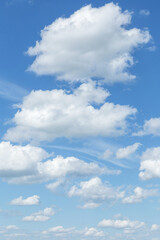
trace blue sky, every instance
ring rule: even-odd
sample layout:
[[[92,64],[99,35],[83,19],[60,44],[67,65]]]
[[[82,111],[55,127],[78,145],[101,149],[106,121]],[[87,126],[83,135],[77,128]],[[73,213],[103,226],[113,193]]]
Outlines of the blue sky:
[[[159,204],[160,200],[160,146],[159,142],[160,132],[159,93],[159,55],[160,31],[158,27],[160,2],[156,1],[120,0],[110,2],[101,0],[90,1],[34,0],[0,0],[0,26],[1,30],[0,47],[0,130],[1,134],[0,149],[0,187],[1,191],[0,206],[0,239],[7,240],[15,240],[19,239],[30,240],[69,240],[73,239],[80,240],[116,240],[129,239],[160,240]]]

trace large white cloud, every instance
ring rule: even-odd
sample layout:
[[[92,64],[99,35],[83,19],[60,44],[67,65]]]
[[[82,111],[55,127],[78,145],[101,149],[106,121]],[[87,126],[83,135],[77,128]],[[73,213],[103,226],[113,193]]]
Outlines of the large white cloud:
[[[13,145],[9,142],[0,142],[0,177],[9,182],[10,183],[15,183],[19,184],[28,183],[32,183],[45,182],[51,180],[56,181],[47,185],[47,189],[53,190],[63,183],[66,177],[85,177],[104,174],[118,174],[121,172],[118,170],[111,170],[106,167],[100,167],[97,163],[91,162],[86,162],[77,158],[73,157],[66,157],[58,156],[51,159],[47,159],[52,156],[50,155],[41,148],[29,145],[23,146],[17,145]],[[20,197],[11,201],[11,204],[18,204],[23,205],[38,204],[40,198],[36,195],[33,196],[26,199]]]
[[[43,182],[51,180],[56,180],[56,182],[47,185],[47,188],[54,191],[57,187],[63,183],[66,177],[86,177],[95,175],[108,174],[118,174],[121,172],[118,170],[111,170],[106,167],[104,168],[97,165],[96,163],[92,162],[88,163],[84,161],[74,157],[69,157],[65,158],[61,156],[57,156],[51,160],[48,160],[44,162],[41,162],[37,163],[36,169],[36,173],[26,176],[28,175],[21,177],[14,177],[7,180],[11,183],[30,183],[30,184],[39,182]]]
[[[108,184],[103,183],[100,178],[96,177],[86,181],[80,182],[80,187],[74,186],[73,185],[68,194],[69,196],[70,197],[77,196],[82,198],[86,203],[85,202],[84,208],[87,208],[87,204],[88,204],[88,208],[90,208],[90,203],[92,206],[92,208],[97,207],[98,207],[101,202],[108,200],[114,200],[125,197],[124,196],[124,191],[120,191],[120,189],[116,188],[114,188]]]
[[[141,157],[140,170],[139,176],[142,180],[146,180],[154,178],[160,178],[160,147],[156,147],[154,148],[150,148],[145,151],[142,155]]]
[[[68,93],[63,90],[41,91],[43,90],[36,91],[32,91],[29,95],[25,97],[23,103],[19,106],[20,110],[15,115],[13,120],[16,126],[8,130],[5,136],[5,139],[13,141],[18,141],[33,140],[37,141],[46,140],[51,140],[57,137],[65,137],[69,138],[74,137],[103,136],[109,136],[111,137],[125,134],[127,127],[127,118],[136,113],[136,109],[126,105],[116,105],[105,101],[106,97],[110,94],[101,87],[96,87],[95,82],[90,81],[81,85],[71,93]]]
[[[137,28],[129,28],[128,26],[131,22],[132,13],[126,11],[122,12],[121,8],[116,4],[110,3],[98,8],[92,8],[91,5],[86,6],[77,11],[68,18],[59,18],[50,25],[45,27],[41,32],[41,39],[34,47],[30,47],[27,52],[29,56],[36,56],[36,57],[33,63],[29,68],[29,70],[34,72],[39,75],[56,75],[58,79],[63,79],[69,81],[76,81],[78,80],[83,81],[89,78],[99,78],[108,83],[123,82],[134,79],[136,77],[128,72],[128,68],[134,64],[134,60],[132,54],[133,50],[139,46],[148,43],[151,37],[147,30],[141,30]]]

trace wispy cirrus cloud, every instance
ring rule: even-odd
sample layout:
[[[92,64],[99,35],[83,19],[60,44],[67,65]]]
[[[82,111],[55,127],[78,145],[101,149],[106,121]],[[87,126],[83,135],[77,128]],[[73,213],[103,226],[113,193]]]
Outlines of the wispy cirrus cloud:
[[[8,81],[4,80],[0,80],[0,97],[8,100],[16,102],[18,101],[22,101],[23,97],[27,95],[28,93],[28,91],[22,87],[20,87],[20,86]]]

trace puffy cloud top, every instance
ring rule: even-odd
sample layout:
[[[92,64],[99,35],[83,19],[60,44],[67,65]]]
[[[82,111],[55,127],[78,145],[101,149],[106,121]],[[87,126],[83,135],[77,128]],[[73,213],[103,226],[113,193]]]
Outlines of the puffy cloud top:
[[[24,200],[22,196],[18,197],[20,198],[13,199],[10,203],[12,205],[38,205],[39,203],[39,201],[40,197],[36,195],[29,197],[25,199]]]
[[[23,146],[17,145],[13,145],[9,142],[1,142],[0,145],[0,176],[5,178],[10,177],[16,177],[30,174],[34,174],[36,170],[37,163],[45,159],[49,156],[49,154],[41,148],[37,147],[34,147],[30,145]]]
[[[130,115],[134,115],[137,111],[136,109],[126,105],[116,105],[105,101],[106,97],[109,96],[109,92],[100,87],[97,87],[95,83],[90,81],[81,85],[71,93],[68,93],[63,90],[59,90],[55,89],[51,91],[32,91],[29,95],[25,97],[23,103],[19,106],[20,110],[15,115],[13,120],[17,126],[8,130],[4,138],[11,141],[26,141],[33,140],[37,141],[46,140],[51,140],[58,137],[65,137],[69,138],[74,137],[103,136],[107,136],[111,137],[125,134],[127,126],[126,120]]]
[[[142,155],[141,159],[140,170],[139,177],[143,180],[148,180],[154,178],[160,178],[160,147],[156,147],[154,148],[150,148],[145,151]]]
[[[145,44],[149,41],[151,37],[148,31],[146,29],[145,31],[135,28],[128,29],[128,24],[130,24],[132,14],[127,11],[123,12],[119,6],[112,3],[110,3],[98,8],[94,8],[90,5],[84,7],[77,11],[68,18],[59,18],[50,25],[45,27],[41,32],[41,39],[34,47],[30,47],[27,52],[29,56],[36,56],[35,60],[29,68],[29,70],[34,72],[39,75],[56,75],[58,79],[61,79],[69,81],[84,81],[89,78],[98,78],[108,83],[123,82],[134,79],[136,77],[128,72],[128,68],[135,64],[131,52],[140,45]]]

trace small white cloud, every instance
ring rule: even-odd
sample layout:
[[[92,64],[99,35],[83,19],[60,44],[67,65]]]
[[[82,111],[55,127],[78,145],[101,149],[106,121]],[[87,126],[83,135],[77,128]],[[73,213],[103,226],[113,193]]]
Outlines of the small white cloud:
[[[147,30],[141,30],[137,28],[129,28],[128,26],[131,22],[132,13],[126,11],[122,12],[121,8],[117,4],[109,3],[99,8],[94,8],[90,5],[84,7],[74,13],[68,18],[59,18],[50,25],[45,27],[41,32],[41,40],[36,42],[35,46],[28,49],[28,55],[36,57],[33,63],[29,68],[29,71],[32,71],[39,75],[55,75],[59,79],[70,81],[83,81],[89,78],[97,78],[109,83],[130,81],[136,77],[128,72],[128,68],[134,64],[132,53],[138,46],[148,43],[151,37]]]
[[[9,225],[5,228],[8,230],[18,230],[19,228],[15,225]]]
[[[149,16],[150,15],[150,11],[146,9],[141,9],[143,10],[140,10],[139,14],[145,16]]]
[[[154,45],[147,48],[147,51],[148,49],[151,53],[152,52],[156,51],[157,47]]]
[[[29,197],[25,199],[24,200],[22,196],[18,197],[20,198],[13,199],[10,203],[12,205],[25,205],[23,206],[28,205],[38,205],[39,203],[39,201],[40,197],[36,195]]]
[[[154,148],[150,148],[145,151],[142,155],[141,157],[140,170],[139,177],[143,180],[148,180],[154,178],[160,178],[160,147],[156,147]]]
[[[119,159],[126,158],[130,157],[130,155],[134,154],[141,145],[140,143],[135,143],[132,145],[130,145],[124,148],[121,148],[117,150],[116,154],[116,158]]]
[[[71,197],[76,196],[80,197],[86,202],[84,206],[81,208],[87,208],[87,203],[89,208],[91,207],[90,203],[100,204],[105,201],[108,200],[114,200],[125,197],[124,196],[124,192],[117,188],[114,188],[110,186],[107,184],[102,183],[101,179],[97,177],[96,177],[91,179],[88,181],[80,182],[79,187],[75,186],[72,186],[72,187],[68,193],[68,196]],[[96,206],[95,204],[96,208],[98,205]]]
[[[127,203],[130,204],[135,203],[142,202],[142,200],[147,198],[149,197],[156,196],[158,193],[158,189],[144,189],[140,187],[136,187],[134,190],[134,194],[124,198],[122,201],[123,203]]]
[[[113,156],[113,152],[110,150],[108,149],[99,157],[104,160],[108,160],[109,158]]]
[[[140,136],[149,135],[160,136],[160,118],[151,118],[150,120],[146,120],[143,126],[143,130],[140,130],[139,132],[132,134],[135,136]]]
[[[46,188],[53,192],[56,191],[57,188],[63,184],[64,184],[64,180],[57,180],[57,181],[46,185]]]
[[[55,89],[50,91],[32,91],[29,95],[24,98],[23,103],[19,106],[20,110],[15,115],[13,122],[17,125],[14,127],[9,129],[5,135],[5,139],[15,142],[30,141],[30,140],[39,141],[45,140],[49,141],[59,137],[73,138],[75,137],[79,138],[93,136],[104,136],[108,137],[119,136],[125,134],[127,129],[127,119],[131,116],[135,115],[137,111],[136,109],[126,105],[117,105],[104,101],[109,95],[109,93],[101,87],[97,87],[95,83],[90,81],[81,85],[71,93],[68,93],[63,90],[59,90]]]
[[[94,237],[103,237],[104,236],[104,232],[103,231],[99,231],[95,228],[85,228],[84,233],[85,236]]]
[[[144,225],[144,222],[135,221],[131,221],[127,219],[128,220],[117,220],[105,219],[101,221],[98,225],[98,226],[103,227],[120,228],[124,228],[137,229],[143,227],[144,227],[145,223]]]
[[[92,202],[88,202],[86,203],[82,206],[79,208],[86,209],[91,209],[99,207],[101,205],[98,203]]]
[[[160,225],[154,224],[151,226],[151,231],[156,231],[160,229]]]
[[[38,212],[32,214],[32,215],[24,217],[22,220],[25,221],[30,222],[34,221],[32,222],[41,222],[48,221],[55,213],[52,208],[45,208],[45,209]]]
[[[50,228],[47,230],[42,232],[44,235],[49,234],[54,234],[56,236],[63,236],[68,234],[72,234],[75,229],[76,228],[65,228],[62,226],[57,226],[55,227]]]

